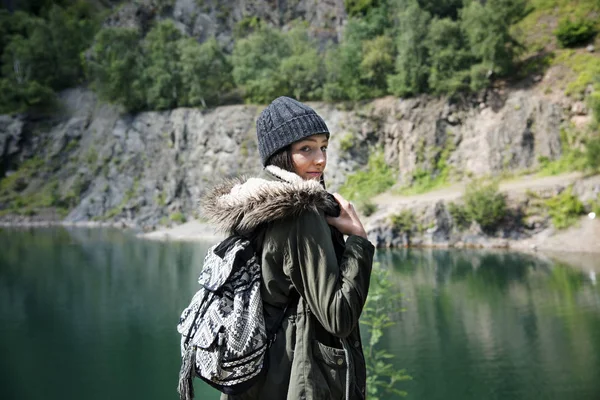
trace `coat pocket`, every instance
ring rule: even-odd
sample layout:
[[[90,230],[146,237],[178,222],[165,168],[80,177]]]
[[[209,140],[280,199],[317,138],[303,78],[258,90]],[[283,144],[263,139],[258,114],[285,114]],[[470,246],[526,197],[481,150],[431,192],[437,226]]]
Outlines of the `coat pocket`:
[[[315,362],[314,375],[315,380],[314,385],[315,394],[318,399],[345,399],[346,363],[344,350],[327,346],[314,339],[312,348]]]

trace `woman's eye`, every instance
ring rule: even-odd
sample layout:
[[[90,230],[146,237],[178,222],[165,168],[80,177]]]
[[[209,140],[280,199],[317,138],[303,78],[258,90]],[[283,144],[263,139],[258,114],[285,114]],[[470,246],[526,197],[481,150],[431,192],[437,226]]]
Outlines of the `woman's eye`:
[[[302,147],[301,150],[301,151],[306,152],[308,152],[312,149],[308,146],[304,146],[306,147]]]
[[[327,150],[327,148],[328,147],[325,146],[321,147],[321,150],[324,152],[328,151]]]

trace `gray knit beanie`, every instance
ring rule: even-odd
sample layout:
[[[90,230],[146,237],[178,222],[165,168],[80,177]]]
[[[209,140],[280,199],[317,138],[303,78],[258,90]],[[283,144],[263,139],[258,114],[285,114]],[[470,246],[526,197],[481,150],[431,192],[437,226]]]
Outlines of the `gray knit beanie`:
[[[297,141],[309,136],[317,134],[326,134],[329,139],[330,133],[323,119],[311,108],[291,98],[282,96],[276,99],[262,111],[257,121],[257,128],[258,146],[262,164],[265,165],[269,157],[281,149]]]

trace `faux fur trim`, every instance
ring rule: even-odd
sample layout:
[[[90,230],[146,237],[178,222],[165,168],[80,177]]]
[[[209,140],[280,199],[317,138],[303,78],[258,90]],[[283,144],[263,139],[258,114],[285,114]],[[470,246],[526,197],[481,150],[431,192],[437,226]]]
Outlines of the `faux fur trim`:
[[[229,180],[213,188],[201,202],[201,213],[212,223],[221,230],[228,233],[248,234],[261,224],[296,215],[309,210],[322,210],[326,212],[334,209],[336,205],[335,199],[315,180],[304,180],[296,174],[274,167],[270,166],[266,169],[282,181],[273,181],[260,178],[240,179]]]

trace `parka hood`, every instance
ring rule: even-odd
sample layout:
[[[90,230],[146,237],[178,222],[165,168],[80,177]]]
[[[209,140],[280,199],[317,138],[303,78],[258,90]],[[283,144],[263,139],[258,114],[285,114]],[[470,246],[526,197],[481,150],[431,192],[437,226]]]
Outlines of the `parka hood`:
[[[201,201],[201,214],[219,229],[228,233],[249,234],[261,224],[292,216],[298,215],[309,210],[316,211],[321,210],[332,215],[337,205],[335,198],[325,190],[317,180],[304,180],[299,176],[293,173],[274,166],[268,166],[260,177],[247,179],[230,179],[221,184],[214,187]]]

